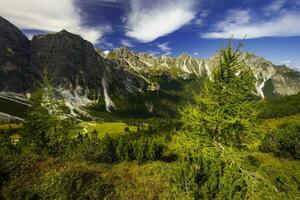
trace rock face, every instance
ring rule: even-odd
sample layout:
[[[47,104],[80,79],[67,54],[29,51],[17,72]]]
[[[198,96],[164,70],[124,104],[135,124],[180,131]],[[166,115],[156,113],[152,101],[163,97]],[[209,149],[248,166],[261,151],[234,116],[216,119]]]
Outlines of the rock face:
[[[149,54],[132,52],[125,48],[120,48],[109,53],[108,58],[118,63],[126,68],[131,72],[140,74],[140,76],[149,77],[166,73],[175,78],[190,78],[191,76],[195,76],[199,78],[210,76],[213,67],[216,61],[217,55],[207,59],[198,59],[186,54],[183,54],[176,58],[165,56],[154,56]],[[247,63],[252,70],[254,78],[257,79],[255,83],[258,95],[262,97],[270,97],[278,95],[289,95],[298,93],[300,90],[300,73],[288,68],[285,66],[277,66],[263,58],[254,55],[244,54],[248,56]]]
[[[0,16],[0,90],[4,91],[23,92],[27,90],[30,84],[32,84],[34,73],[32,73],[30,65],[30,43],[26,36],[16,27]]]
[[[53,84],[57,87],[70,92],[69,96],[76,100],[74,97],[82,97],[86,99],[96,100],[102,97],[106,104],[106,110],[109,111],[116,107],[110,97],[112,95],[126,95],[127,92],[134,93],[139,91],[139,88],[144,88],[144,82],[138,79],[138,77],[119,67],[114,63],[104,58],[96,51],[91,43],[78,36],[63,30],[63,31],[53,34],[42,35],[34,36],[31,42],[31,63],[34,68],[39,69],[40,75],[45,68],[53,80]],[[110,88],[111,83],[118,83],[118,88]]]
[[[32,65],[39,70],[39,73],[42,74],[43,70],[47,69],[48,72],[53,79],[54,85],[73,91],[75,91],[82,95],[89,93],[93,90],[95,96],[101,95],[96,93],[101,91],[101,80],[103,76],[105,68],[107,64],[103,58],[96,53],[92,44],[87,41],[83,40],[80,36],[72,34],[64,30],[58,33],[34,36],[31,42],[32,49],[31,58]]]
[[[25,35],[14,26],[4,19],[0,17],[0,91],[5,91],[21,93],[25,93],[30,92],[39,87],[43,74],[46,69],[55,87],[59,88],[72,103],[81,105],[88,99],[93,100],[101,98],[105,100],[107,110],[109,111],[114,105],[110,98],[111,95],[126,95],[126,93],[133,93],[138,92],[143,88],[145,83],[142,79],[103,57],[96,51],[91,43],[78,36],[64,30],[58,33],[34,36],[30,42]],[[113,82],[119,88],[109,88]]]

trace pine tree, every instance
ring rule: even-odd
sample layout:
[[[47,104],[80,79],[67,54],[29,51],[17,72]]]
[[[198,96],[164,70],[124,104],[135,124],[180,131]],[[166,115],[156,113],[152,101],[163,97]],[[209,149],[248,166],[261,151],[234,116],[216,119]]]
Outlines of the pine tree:
[[[221,50],[218,55],[218,62],[214,67],[211,76],[206,78],[205,80],[200,94],[195,96],[195,104],[191,104],[181,111],[181,120],[185,128],[201,136],[200,138],[207,141],[216,141],[228,145],[239,144],[246,134],[249,127],[256,118],[258,114],[258,107],[260,103],[253,94],[255,89],[254,87],[253,76],[250,69],[245,63],[245,59],[239,50],[240,46],[233,48],[230,42],[227,47]]]
[[[52,152],[57,151],[58,144],[64,140],[68,137],[68,132],[71,127],[71,122],[69,118],[65,116],[63,112],[64,108],[64,99],[60,99],[58,91],[52,86],[52,82],[46,69],[44,72],[43,80],[41,88],[34,93],[30,99],[32,103],[32,107],[24,123],[23,129],[24,135],[24,139],[28,142],[34,145],[34,147],[40,150],[45,150],[46,148],[48,152]]]

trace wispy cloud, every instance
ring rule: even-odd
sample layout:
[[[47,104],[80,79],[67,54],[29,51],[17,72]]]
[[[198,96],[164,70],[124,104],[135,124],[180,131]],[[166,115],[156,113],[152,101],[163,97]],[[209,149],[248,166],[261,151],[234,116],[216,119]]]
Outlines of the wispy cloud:
[[[177,30],[194,19],[197,13],[194,8],[197,2],[196,0],[163,0],[165,1],[157,0],[148,1],[138,0],[130,0],[130,11],[125,19],[126,25],[126,36],[134,38],[141,42],[149,42],[153,41],[158,38],[169,34]]]
[[[134,45],[127,39],[121,39],[120,41],[121,45],[125,46],[126,47],[133,47]]]
[[[207,10],[201,10],[198,15],[196,19],[194,20],[194,24],[195,24],[200,27],[201,26],[205,25],[204,24],[205,19],[208,17],[209,11]]]
[[[150,50],[146,52],[153,56],[156,56],[161,54],[161,52],[157,51],[152,51]]]
[[[172,52],[172,50],[169,46],[169,42],[166,42],[158,45],[159,49],[163,51],[165,55],[170,55]]]
[[[293,62],[290,60],[284,60],[279,63],[284,64],[289,64]]]
[[[263,10],[268,13],[271,12],[276,12],[280,10],[284,5],[286,2],[286,0],[274,0],[271,4],[267,5]]]
[[[241,39],[246,36],[246,39],[266,37],[277,37],[300,36],[300,24],[298,19],[300,18],[300,13],[298,9],[293,9],[287,10],[283,8],[286,2],[285,0],[277,0],[268,5],[262,9],[262,15],[266,15],[259,18],[257,18],[257,9],[256,11],[248,9],[242,10],[232,10],[227,12],[227,14],[223,20],[213,25],[211,31],[205,33],[201,33],[200,36],[204,38],[230,38]],[[276,12],[270,16],[270,12]]]
[[[90,41],[95,44],[104,34],[111,31],[111,27],[108,25],[103,25],[95,27],[89,27],[84,25],[84,20],[81,10],[75,6],[75,1],[71,0],[4,0],[0,0],[0,4],[6,6],[0,6],[0,12],[2,16],[6,18],[21,29],[29,29],[42,31],[47,32],[55,32],[60,30],[65,29],[69,31],[80,35],[84,38]]]
[[[292,68],[300,72],[300,64],[299,66],[294,66],[296,67]]]
[[[111,42],[104,38],[102,38],[100,42],[98,44],[102,49],[106,49],[109,50],[110,48],[110,50],[115,48],[115,45]]]

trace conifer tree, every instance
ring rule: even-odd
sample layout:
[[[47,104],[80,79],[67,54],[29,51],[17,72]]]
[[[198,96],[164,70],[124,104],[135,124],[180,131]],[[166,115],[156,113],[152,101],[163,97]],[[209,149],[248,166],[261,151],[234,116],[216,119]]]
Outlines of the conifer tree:
[[[245,63],[245,59],[240,51],[240,44],[237,48],[233,48],[230,42],[227,47],[223,49],[218,53],[218,57],[216,65],[213,68],[211,76],[206,78],[203,84],[200,94],[195,96],[195,104],[191,104],[181,111],[181,120],[185,128],[199,135],[202,140],[220,142],[227,145],[239,144],[243,138],[247,134],[247,130],[251,124],[256,118],[258,114],[258,107],[260,103],[257,99],[254,94],[255,87],[252,73],[250,69]]]
[[[58,145],[61,142],[66,139],[69,130],[71,126],[71,122],[68,117],[64,116],[64,100],[59,97],[58,92],[53,86],[47,70],[45,70],[44,73],[42,84],[40,89],[33,93],[32,98],[31,96],[32,107],[24,123],[23,129],[25,140],[30,143],[34,145],[34,147],[41,150],[45,149],[49,152],[57,151]]]

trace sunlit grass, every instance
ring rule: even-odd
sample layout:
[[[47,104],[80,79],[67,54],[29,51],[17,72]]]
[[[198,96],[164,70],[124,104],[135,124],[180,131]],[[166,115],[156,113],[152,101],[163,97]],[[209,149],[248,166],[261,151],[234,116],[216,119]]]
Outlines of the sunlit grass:
[[[0,130],[6,130],[13,129],[17,129],[21,127],[21,125],[17,124],[2,124],[4,125],[0,125]]]
[[[112,137],[116,137],[120,135],[122,135],[129,131],[130,132],[137,132],[138,128],[137,126],[131,126],[125,123],[121,122],[80,122],[82,123],[78,124],[75,130],[71,131],[73,137],[79,133],[84,134],[90,134],[95,130],[98,132],[99,136],[99,137],[103,137],[107,134],[111,136]],[[143,130],[147,130],[149,128],[148,127],[145,123],[141,129]],[[128,126],[128,130],[126,132],[125,130]]]

